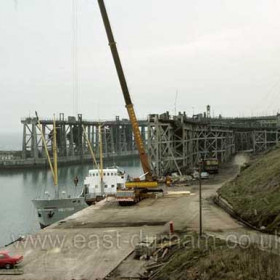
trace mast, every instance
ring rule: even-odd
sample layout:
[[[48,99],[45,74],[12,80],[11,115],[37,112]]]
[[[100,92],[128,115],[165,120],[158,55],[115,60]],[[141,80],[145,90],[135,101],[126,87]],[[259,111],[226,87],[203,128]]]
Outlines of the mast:
[[[59,198],[58,181],[57,163],[57,143],[56,136],[57,138],[56,124],[55,115],[54,113],[53,126],[53,151],[54,169],[54,178],[55,194],[55,198]]]
[[[100,166],[100,174],[101,192],[103,196],[104,193],[104,187],[103,174],[104,176],[103,171],[103,157],[102,140],[102,134],[101,125],[100,123],[98,127],[99,137],[99,150]]]
[[[36,119],[37,117],[37,122],[39,126],[38,127],[40,131],[41,137],[44,147],[45,151],[48,161],[51,171],[53,179],[54,183],[55,181],[55,175],[53,166],[51,160],[47,146],[46,139],[45,141],[45,136],[42,129],[42,125],[39,119],[37,112],[35,110]]]
[[[85,129],[84,125],[82,125],[83,130],[86,141],[92,157],[93,163],[93,167],[95,166],[98,170],[98,166],[95,155],[93,150],[89,139]]]

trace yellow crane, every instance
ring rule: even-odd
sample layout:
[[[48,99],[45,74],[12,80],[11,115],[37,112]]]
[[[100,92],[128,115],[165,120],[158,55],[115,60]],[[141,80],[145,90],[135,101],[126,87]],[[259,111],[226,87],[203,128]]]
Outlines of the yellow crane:
[[[133,132],[136,145],[143,170],[145,178],[145,180],[135,179],[131,182],[126,183],[126,189],[122,190],[118,190],[116,197],[121,205],[133,203],[137,202],[143,198],[148,192],[152,190],[157,191],[162,191],[161,189],[157,189],[158,185],[157,181],[154,178],[150,166],[143,142],[141,136],[138,123],[134,109],[129,92],[127,84],[121,63],[117,48],[104,2],[103,0],[98,0],[98,2],[103,21],[114,62],[123,94],[127,110],[132,127]]]

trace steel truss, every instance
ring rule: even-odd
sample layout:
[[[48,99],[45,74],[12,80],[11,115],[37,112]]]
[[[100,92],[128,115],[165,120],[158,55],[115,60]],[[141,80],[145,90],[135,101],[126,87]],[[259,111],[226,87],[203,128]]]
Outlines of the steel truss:
[[[90,151],[83,131],[83,127],[95,153],[99,158],[98,133],[98,127],[101,122],[93,121],[87,121],[82,119],[82,115],[78,115],[78,118],[70,117],[66,120],[64,118],[64,114],[60,114],[56,120],[58,147],[58,158],[77,157],[82,158],[90,156]],[[133,154],[136,154],[136,150],[131,125],[128,120],[119,120],[117,117],[115,121],[110,121],[102,122],[102,132],[103,152],[105,157],[110,157]],[[23,159],[37,159],[46,158],[42,138],[36,118],[26,118],[22,120],[23,128],[23,140],[22,155]],[[52,142],[53,124],[51,119],[43,119],[40,120],[44,137],[47,143],[47,148],[51,156],[52,154]],[[146,126],[146,121],[140,121],[140,129],[144,132],[141,136],[146,137],[147,133],[145,133]],[[148,142],[145,137],[143,142]]]
[[[227,161],[235,151],[234,138],[234,134],[232,130],[227,129],[217,126],[212,126],[205,124],[191,122],[182,115],[176,116],[172,120],[165,114],[161,116],[157,115],[150,115],[148,123],[148,151],[154,172],[158,176],[165,175],[174,171],[185,174],[189,169],[193,167],[203,158],[216,158],[223,162]]]

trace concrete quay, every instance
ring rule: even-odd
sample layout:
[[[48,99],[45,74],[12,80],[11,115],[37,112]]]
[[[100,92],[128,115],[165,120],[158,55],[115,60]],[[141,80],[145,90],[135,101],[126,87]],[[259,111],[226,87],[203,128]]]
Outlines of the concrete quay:
[[[189,196],[179,195],[164,196],[156,199],[151,198],[143,200],[136,205],[128,207],[122,207],[112,198],[104,200],[38,232],[34,235],[26,236],[25,240],[12,244],[5,249],[24,256],[24,260],[20,266],[25,272],[21,275],[13,275],[12,279],[21,280],[54,280],[87,279],[91,280],[98,279],[103,279],[116,269],[123,272],[125,277],[136,277],[139,270],[136,266],[141,263],[128,258],[134,250],[136,244],[147,237],[153,237],[168,232],[170,222],[172,219],[176,231],[199,230],[199,206],[198,185],[188,187],[184,186],[171,188],[172,192],[187,190],[192,192]],[[219,175],[203,184],[203,228],[205,232],[227,236],[227,234],[247,232],[247,229],[214,204],[210,198],[214,195],[222,183],[236,175],[238,168],[234,166],[221,170]],[[11,279],[12,276],[0,275],[0,279]]]
[[[198,221],[198,198],[196,194],[190,196],[174,197],[142,200],[138,205],[127,207],[121,207],[113,200],[103,201],[97,205],[86,208],[78,213],[43,230],[34,235],[27,236],[25,241],[17,242],[7,248],[11,252],[23,254],[24,260],[21,266],[24,271],[24,275],[14,275],[12,279],[37,280],[42,279],[46,280],[63,279],[103,279],[122,263],[134,250],[135,245],[146,237],[154,237],[168,231],[168,224],[172,219],[176,230],[197,229]],[[231,229],[241,227],[233,222],[229,216],[224,219],[225,214],[219,209],[214,206],[216,212],[222,214],[217,218],[223,220],[223,227]],[[205,225],[213,230],[217,230],[217,224],[211,216],[210,224]],[[4,275],[0,275],[0,279],[11,279]]]
[[[7,248],[9,251],[23,254],[24,260],[21,266],[24,270],[24,274],[12,276],[15,279],[37,279],[101,279],[105,277],[113,270],[127,257],[133,252],[135,244],[146,236],[154,236],[161,233],[167,229],[166,223],[173,219],[177,227],[182,229],[185,225],[180,217],[175,214],[179,211],[185,211],[184,207],[188,209],[187,197],[182,197],[178,198],[170,198],[148,199],[142,201],[137,205],[129,207],[120,207],[114,199],[106,200],[85,209],[62,221],[50,226],[34,235],[27,236],[25,241],[16,242]],[[11,279],[4,275],[0,275],[0,279]]]

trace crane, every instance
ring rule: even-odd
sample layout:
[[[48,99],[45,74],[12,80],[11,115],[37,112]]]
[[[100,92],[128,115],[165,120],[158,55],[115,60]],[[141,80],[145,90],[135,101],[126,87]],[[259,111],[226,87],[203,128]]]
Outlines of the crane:
[[[117,199],[121,205],[126,204],[138,202],[149,190],[154,189],[155,192],[158,185],[157,180],[154,180],[150,165],[148,159],[140,132],[138,123],[131,98],[122,66],[118,52],[117,46],[114,37],[105,5],[103,0],[98,0],[99,7],[105,28],[109,44],[114,62],[119,80],[126,106],[126,107],[132,127],[133,132],[136,145],[143,170],[146,180],[142,181],[138,178],[131,182],[126,183],[126,190],[119,190],[116,195]]]

